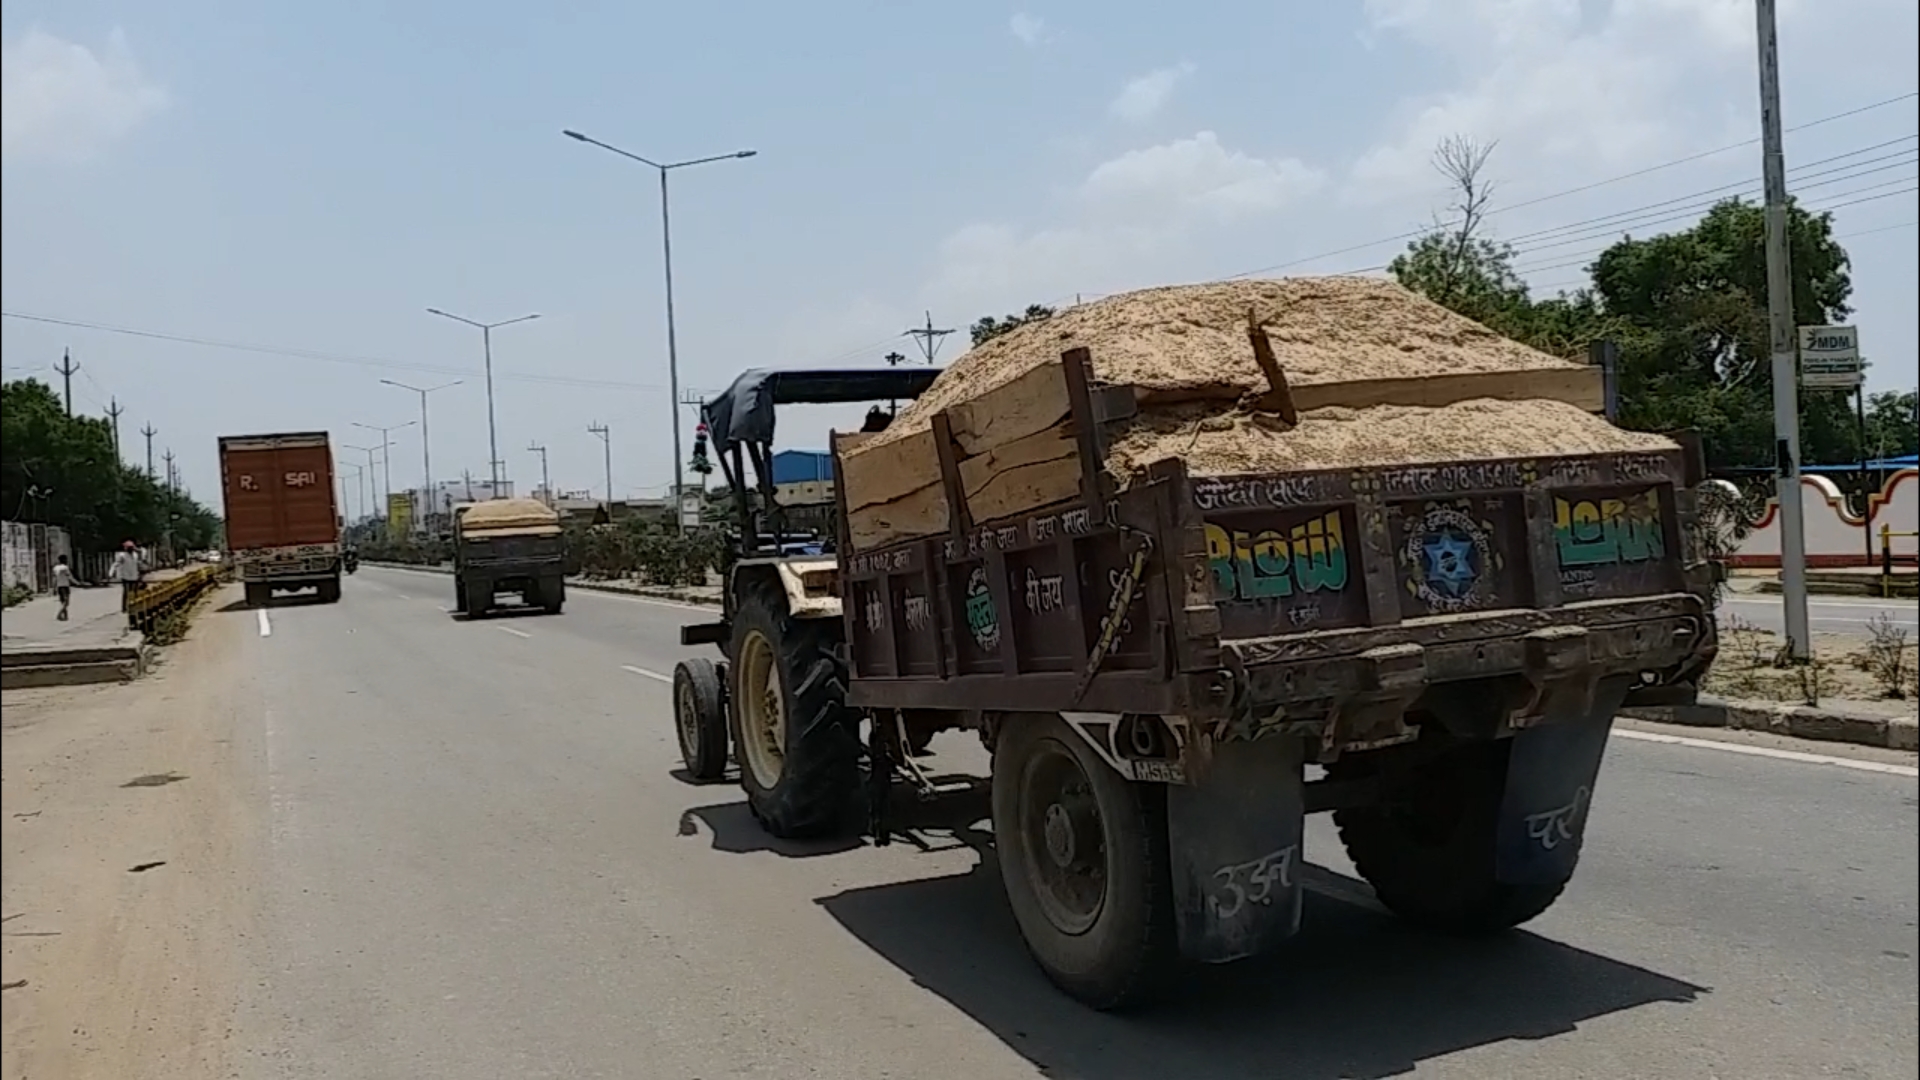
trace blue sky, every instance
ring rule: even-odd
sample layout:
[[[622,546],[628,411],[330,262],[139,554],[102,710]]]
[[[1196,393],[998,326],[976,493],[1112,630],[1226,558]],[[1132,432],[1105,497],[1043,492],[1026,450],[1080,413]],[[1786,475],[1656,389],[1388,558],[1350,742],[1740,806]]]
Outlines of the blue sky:
[[[423,312],[433,305],[483,320],[544,316],[496,335],[496,384],[501,454],[523,491],[539,478],[532,440],[548,445],[557,488],[603,488],[595,420],[611,425],[619,494],[657,493],[671,476],[657,196],[651,171],[561,137],[569,126],[650,157],[677,159],[754,148],[759,154],[674,175],[675,264],[683,386],[712,390],[746,366],[877,363],[927,311],[944,327],[1028,304],[1290,264],[1285,273],[1350,272],[1384,264],[1397,243],[1309,259],[1418,228],[1445,200],[1427,156],[1442,135],[1495,139],[1496,204],[1519,203],[1751,138],[1757,131],[1751,0],[1371,0],[1350,3],[746,4],[568,4],[546,11],[494,2],[382,4],[18,2],[5,5],[4,287],[6,311],[315,354],[305,359],[14,319],[0,323],[7,377],[48,372],[66,346],[80,363],[75,407],[95,410],[117,398],[130,457],[150,422],[196,492],[217,503],[217,434],[327,427],[340,443],[378,440],[352,423],[397,424],[417,416],[416,398],[377,381],[468,381],[433,398],[435,473],[487,472],[478,334]],[[1912,387],[1917,353],[1914,97],[1790,134],[1788,166],[1843,155],[1860,170],[1804,194],[1815,205],[1873,197],[1835,211],[1854,262],[1857,317],[1877,388]],[[1911,0],[1786,0],[1780,20],[1789,127],[1914,92],[1916,9]],[[1757,178],[1760,153],[1750,146],[1496,215],[1495,232],[1514,238]],[[1591,231],[1519,240],[1532,284],[1546,292],[1580,283],[1579,263],[1608,239]],[[820,445],[835,413],[800,415],[782,431],[786,445]],[[417,431],[395,432],[394,486],[419,479]],[[1676,227],[1639,219],[1637,234]]]

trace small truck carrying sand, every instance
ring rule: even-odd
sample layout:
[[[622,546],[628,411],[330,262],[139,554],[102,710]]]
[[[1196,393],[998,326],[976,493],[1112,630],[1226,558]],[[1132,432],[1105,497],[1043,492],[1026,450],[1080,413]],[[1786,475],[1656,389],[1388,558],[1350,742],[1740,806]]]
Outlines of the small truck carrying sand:
[[[761,588],[753,630],[687,635],[733,645],[726,698],[748,803],[768,829],[789,836],[836,828],[866,754],[869,807],[885,807],[884,784],[937,729],[973,728],[993,752],[991,799],[997,861],[1016,921],[1035,961],[1062,990],[1097,1009],[1128,1005],[1161,991],[1175,961],[1226,962],[1271,950],[1300,927],[1304,814],[1331,810],[1351,859],[1388,909],[1433,930],[1469,933],[1504,930],[1546,911],[1573,875],[1612,717],[1625,700],[1689,700],[1715,651],[1711,567],[1695,549],[1693,489],[1702,476],[1691,441],[1622,430],[1602,419],[1601,372],[1524,348],[1386,281],[1302,278],[1158,289],[1103,300],[1021,328],[965,354],[880,432],[835,436],[842,534],[836,575],[798,598]],[[807,635],[806,667],[784,664],[783,635]],[[827,617],[845,652],[821,644]]]
[[[565,537],[556,512],[536,499],[512,498],[476,502],[456,511],[454,554],[456,611],[476,620],[494,611],[498,593],[516,593],[525,606],[541,608],[547,614],[560,614],[565,602]]]

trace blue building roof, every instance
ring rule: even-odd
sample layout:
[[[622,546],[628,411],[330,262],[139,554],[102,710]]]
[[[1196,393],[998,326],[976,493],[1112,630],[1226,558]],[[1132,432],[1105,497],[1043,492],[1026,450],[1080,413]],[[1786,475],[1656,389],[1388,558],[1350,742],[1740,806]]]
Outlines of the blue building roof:
[[[783,450],[775,453],[772,458],[773,483],[779,484],[829,481],[833,480],[833,459],[830,453],[822,451],[794,450]]]

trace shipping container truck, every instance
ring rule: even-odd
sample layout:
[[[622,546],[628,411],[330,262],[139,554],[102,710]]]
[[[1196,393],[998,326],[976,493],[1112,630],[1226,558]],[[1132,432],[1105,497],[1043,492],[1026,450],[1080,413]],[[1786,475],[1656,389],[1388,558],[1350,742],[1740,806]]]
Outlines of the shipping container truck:
[[[314,589],[323,603],[340,599],[342,569],[341,520],[335,495],[333,460],[327,432],[225,436],[219,439],[227,549],[250,606],[263,607],[275,592]]]

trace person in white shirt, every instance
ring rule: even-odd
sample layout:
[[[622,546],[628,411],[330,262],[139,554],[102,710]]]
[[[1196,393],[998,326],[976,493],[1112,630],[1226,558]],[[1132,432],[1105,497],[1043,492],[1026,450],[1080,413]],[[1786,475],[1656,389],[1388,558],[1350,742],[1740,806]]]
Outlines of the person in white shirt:
[[[72,574],[65,555],[61,554],[56,556],[52,574],[54,588],[60,605],[57,619],[66,622],[69,618],[69,608],[73,581]]]
[[[128,610],[132,595],[140,588],[143,574],[140,557],[132,540],[124,541],[122,550],[114,554],[109,575],[122,586],[122,611]]]

